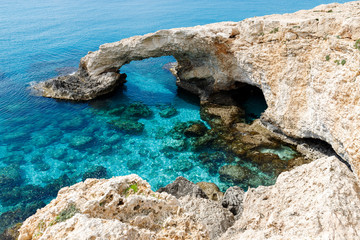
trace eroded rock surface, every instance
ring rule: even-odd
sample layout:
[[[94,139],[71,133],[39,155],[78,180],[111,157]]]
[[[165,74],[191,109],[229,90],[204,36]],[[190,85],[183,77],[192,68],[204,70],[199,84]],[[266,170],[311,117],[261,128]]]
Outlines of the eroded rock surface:
[[[255,189],[250,189],[245,193],[244,200],[242,204],[243,212],[240,219],[220,238],[225,240],[246,239],[360,239],[360,187],[358,182],[350,170],[344,164],[334,157],[328,157],[322,158],[311,163],[300,166],[290,171],[280,174],[275,185],[267,187],[259,187]]]
[[[219,187],[215,184],[210,182],[199,182],[195,184],[200,187],[204,192],[210,200],[217,201],[221,201],[224,195],[224,193],[220,191]]]
[[[360,239],[360,185],[353,174],[344,163],[340,162],[336,157],[325,157],[297,167],[290,171],[281,173],[275,185],[266,187],[251,188],[245,193],[236,187],[228,189],[221,203],[208,199],[190,196],[189,194],[176,198],[170,194],[151,191],[148,183],[136,175],[131,175],[104,180],[91,179],[60,190],[57,198],[24,222],[20,229],[19,240],[30,239],[215,239],[233,240],[238,239]]]
[[[149,184],[136,175],[130,175],[110,179],[91,179],[60,190],[57,198],[45,207],[39,210],[32,216],[25,221],[20,229],[19,240],[38,239],[129,239],[137,240],[142,239],[216,239],[235,222],[231,212],[210,200],[194,198],[189,196],[180,200],[166,193],[152,192]]]
[[[228,209],[238,218],[240,217],[243,211],[243,207],[242,206],[245,192],[244,191],[244,190],[237,186],[235,186],[227,189],[221,202],[221,203],[223,207]]]
[[[235,220],[233,215],[228,210],[224,211],[224,209],[221,205],[216,202],[212,200],[200,198],[193,198],[189,196],[184,197],[180,198],[180,202],[183,209],[188,213],[192,213],[196,223],[198,222],[204,225],[209,231],[210,239],[217,239],[230,227],[234,224]]]

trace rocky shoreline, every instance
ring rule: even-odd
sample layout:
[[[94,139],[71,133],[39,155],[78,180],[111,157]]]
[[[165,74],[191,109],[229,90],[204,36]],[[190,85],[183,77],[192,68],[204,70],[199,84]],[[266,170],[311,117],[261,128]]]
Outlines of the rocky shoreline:
[[[240,22],[225,22],[187,28],[170,29],[122,40],[118,42],[101,45],[98,51],[89,53],[81,59],[78,71],[74,74],[53,79],[33,86],[42,96],[74,100],[87,100],[107,92],[119,83],[121,66],[134,60],[171,55],[179,62],[176,68],[178,79],[177,85],[200,96],[203,101],[207,101],[219,92],[240,89],[248,84],[259,88],[264,95],[268,107],[263,116],[263,120],[289,137],[318,139],[329,143],[339,156],[350,163],[357,176],[360,176],[359,152],[360,140],[358,111],[360,90],[357,86],[359,78],[358,64],[360,60],[358,44],[360,23],[357,16],[360,5],[358,1],[342,4],[334,4],[322,5],[310,10],[299,11],[292,14],[263,16],[247,19]]]
[[[264,172],[279,176],[274,185],[256,187],[259,183],[252,173],[246,170],[237,162],[221,167],[222,175],[237,185],[250,187],[245,193],[239,188],[230,188],[224,194],[208,183],[195,184],[181,178],[156,192],[151,191],[149,184],[136,175],[125,176],[108,179],[91,179],[60,190],[57,198],[25,221],[20,229],[20,239],[214,239],[360,239],[360,197],[359,178],[360,174],[359,139],[360,120],[358,116],[360,91],[358,87],[360,54],[358,44],[360,24],[357,14],[360,10],[360,2],[351,3],[322,5],[310,10],[289,14],[250,18],[237,23],[227,22],[189,28],[170,29],[102,45],[98,51],[89,53],[81,59],[79,69],[75,74],[56,78],[32,86],[41,96],[73,100],[88,100],[109,92],[125,81],[120,71],[121,66],[134,60],[170,55],[177,59],[176,73],[178,86],[201,97],[201,117],[209,123],[211,130],[205,129],[199,123],[177,126],[172,134],[191,142],[194,147],[217,145],[236,155],[250,159]],[[237,97],[251,87],[260,89],[264,96],[268,107],[260,119],[248,124],[244,123],[242,109],[237,106],[232,96]],[[260,151],[264,147],[278,148],[285,144],[301,153],[287,162],[271,153]],[[203,156],[202,162],[210,169],[218,169],[214,156]]]
[[[212,196],[217,193],[216,188],[197,185],[180,177],[172,183],[156,192],[151,191],[149,184],[136,175],[132,175],[107,179],[90,179],[59,191],[58,197],[24,222],[20,229],[20,240],[35,239],[196,239],[335,239],[359,239],[360,213],[359,184],[352,172],[335,157],[326,157],[298,167],[290,171],[281,173],[274,186],[251,188],[245,193],[242,189],[234,187],[229,188],[221,199],[213,200]]]

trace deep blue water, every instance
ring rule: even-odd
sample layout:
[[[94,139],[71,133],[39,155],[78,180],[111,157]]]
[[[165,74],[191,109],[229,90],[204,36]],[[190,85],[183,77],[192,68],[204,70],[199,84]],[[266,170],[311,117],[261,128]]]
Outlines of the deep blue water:
[[[177,122],[196,120],[200,120],[198,102],[190,97],[178,96],[174,77],[162,65],[175,60],[170,57],[135,62],[123,67],[121,71],[127,73],[126,90],[118,91],[111,96],[87,103],[76,103],[31,96],[27,87],[31,81],[42,81],[55,76],[72,72],[77,68],[80,59],[90,51],[97,50],[99,45],[135,35],[143,34],[162,29],[191,26],[222,21],[239,21],[248,17],[277,13],[283,13],[312,8],[317,5],[333,2],[328,0],[294,1],[285,0],[267,1],[260,0],[166,1],[116,1],[112,0],[102,1],[67,0],[37,1],[1,0],[0,8],[0,169],[1,192],[7,192],[6,196],[0,194],[0,213],[33,202],[26,199],[29,194],[37,195],[47,187],[54,188],[82,180],[85,172],[100,166],[106,167],[107,177],[132,173],[136,173],[148,180],[154,189],[166,185],[181,175],[193,181],[212,181],[224,189],[227,185],[220,181],[218,174],[210,174],[194,157],[191,151],[168,153],[161,150],[168,145],[182,145],[167,135]],[[142,135],[132,135],[117,131],[110,123],[115,118],[106,112],[120,104],[129,104],[140,101],[149,106],[153,113],[150,118],[138,120],[146,126]],[[175,116],[169,119],[158,116],[162,105],[173,105],[179,113]],[[44,187],[40,190],[32,189],[27,191],[24,186],[30,185]],[[48,197],[40,200],[49,201],[53,193],[46,192]],[[103,170],[98,170],[99,177],[103,175]],[[7,173],[10,177],[4,180]],[[188,160],[184,167],[184,159]]]

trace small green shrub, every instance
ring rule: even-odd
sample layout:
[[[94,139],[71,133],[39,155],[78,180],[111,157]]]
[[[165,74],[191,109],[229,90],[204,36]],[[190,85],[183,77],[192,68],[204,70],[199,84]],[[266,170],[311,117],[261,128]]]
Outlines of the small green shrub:
[[[126,189],[124,193],[126,197],[130,194],[130,192],[128,191],[133,190],[134,193],[138,192],[138,187],[137,183],[133,183],[135,184],[132,184]]]
[[[330,60],[330,56],[328,55],[327,54],[325,58],[327,62],[328,61]]]
[[[340,65],[340,61],[339,60],[335,60],[334,63],[337,63],[335,64]]]
[[[355,42],[354,46],[356,50],[357,49],[360,50],[360,39],[359,39]]]
[[[55,219],[56,223],[62,222],[67,220],[68,219],[72,218],[76,213],[81,212],[77,208],[75,204],[70,204],[67,208],[60,212],[59,214]]]
[[[276,28],[275,28],[269,32],[272,33],[270,34],[276,33],[280,30],[279,29],[278,27]]]
[[[346,60],[344,58],[341,62],[341,65],[345,66],[344,65],[346,64]]]
[[[328,10],[327,13],[332,13],[333,12],[332,8],[331,10]]]

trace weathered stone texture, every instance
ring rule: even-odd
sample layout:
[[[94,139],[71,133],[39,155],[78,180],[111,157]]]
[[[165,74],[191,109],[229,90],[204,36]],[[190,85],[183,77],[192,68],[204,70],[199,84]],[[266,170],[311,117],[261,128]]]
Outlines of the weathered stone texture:
[[[240,219],[220,238],[225,240],[246,239],[360,239],[360,187],[357,180],[349,169],[335,157],[322,158],[311,163],[300,166],[290,171],[280,174],[275,185],[267,187],[259,187],[255,189],[251,189],[245,193],[243,205],[243,212]]]
[[[214,201],[195,198],[188,196],[180,201],[173,196],[166,193],[159,193],[151,191],[149,184],[136,175],[129,175],[108,179],[91,179],[60,190],[57,198],[45,207],[39,210],[32,216],[25,221],[20,229],[20,240],[37,239],[49,240],[54,239],[127,239],[131,240],[146,239],[216,239],[234,223],[233,215]],[[70,206],[75,206],[72,214],[63,214]]]

